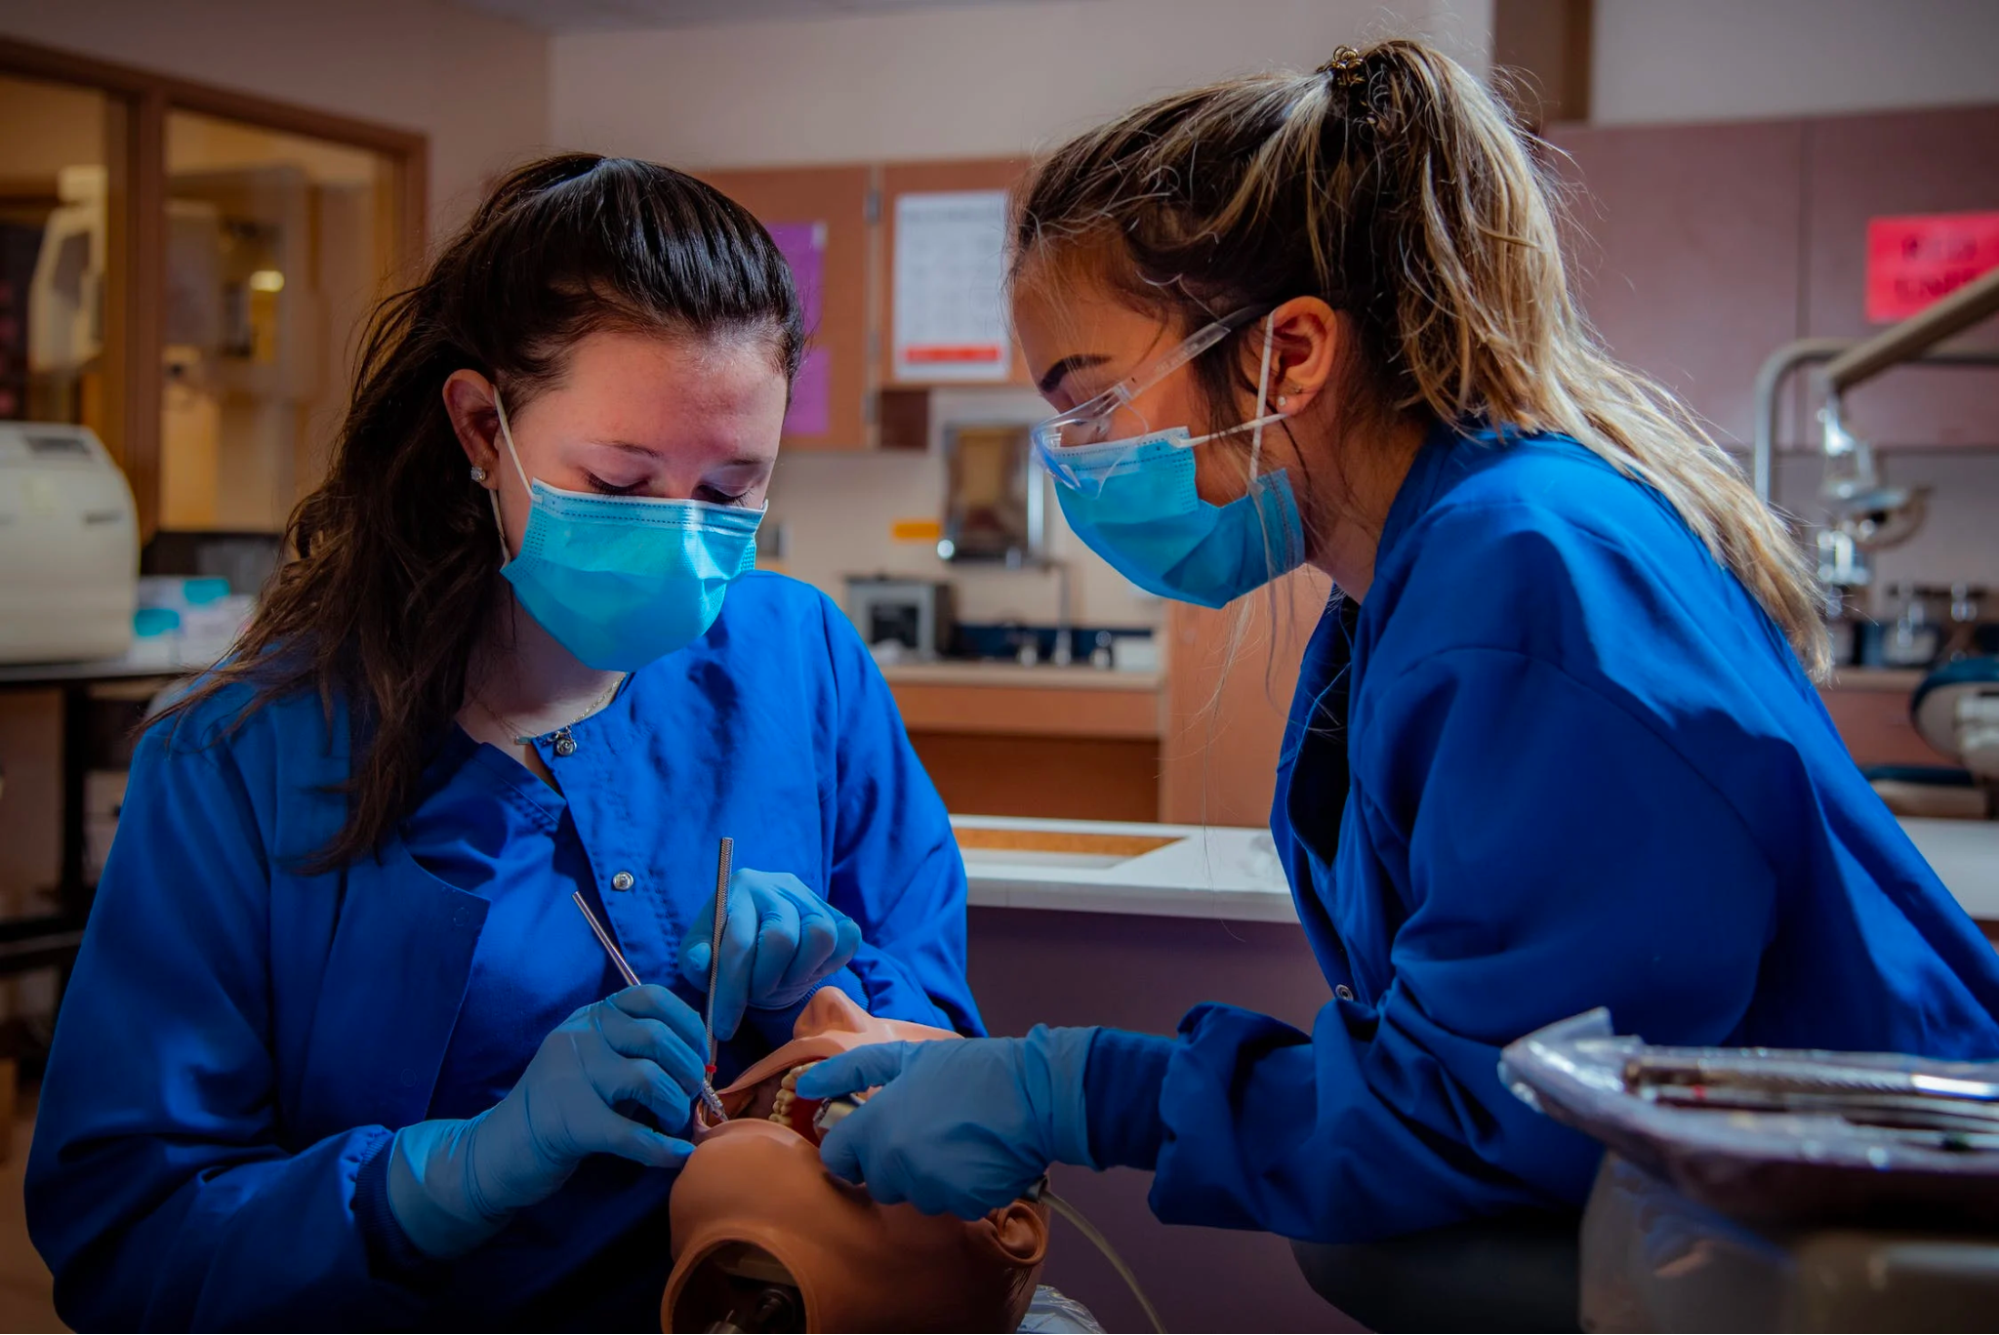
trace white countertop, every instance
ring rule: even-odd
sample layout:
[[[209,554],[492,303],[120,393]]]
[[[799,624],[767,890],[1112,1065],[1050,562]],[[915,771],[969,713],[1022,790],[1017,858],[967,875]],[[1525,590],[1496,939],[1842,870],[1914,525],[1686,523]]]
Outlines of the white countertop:
[[[1900,818],[1900,823],[1942,881],[1970,916],[1983,922],[1999,923],[1999,821]]]
[[[985,817],[953,817],[954,828],[1172,838],[1168,845],[1130,857],[970,848],[964,849],[971,905],[1247,921],[1296,922],[1295,907],[1268,830],[1255,829]],[[1999,923],[1999,822],[1909,819],[1900,822],[1950,891],[1973,918]]]
[[[1295,907],[1268,830],[1256,829],[992,817],[952,817],[955,828],[1173,838],[1169,845],[1128,858],[968,848],[964,850],[971,905],[1152,916],[1296,923]]]

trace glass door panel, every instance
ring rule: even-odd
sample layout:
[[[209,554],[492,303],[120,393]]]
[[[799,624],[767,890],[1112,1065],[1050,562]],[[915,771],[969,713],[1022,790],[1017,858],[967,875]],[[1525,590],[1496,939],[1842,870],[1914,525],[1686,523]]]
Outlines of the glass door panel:
[[[168,200],[160,523],[162,530],[280,532],[292,506],[320,480],[346,401],[363,321],[397,267],[395,161],[386,154],[192,112],[171,111],[166,126]]]
[[[117,450],[120,446],[119,397],[118,295],[124,276],[121,155],[116,151],[123,128],[123,106],[99,90],[0,74],[0,419],[85,424]]]

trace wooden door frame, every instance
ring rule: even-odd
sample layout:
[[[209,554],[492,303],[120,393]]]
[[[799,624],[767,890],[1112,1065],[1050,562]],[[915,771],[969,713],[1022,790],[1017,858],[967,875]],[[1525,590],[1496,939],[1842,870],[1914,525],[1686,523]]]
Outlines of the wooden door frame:
[[[109,147],[119,166],[107,210],[108,234],[122,257],[106,296],[107,415],[118,423],[120,439],[109,443],[125,472],[137,502],[142,539],[150,538],[158,525],[162,415],[167,183],[166,124],[171,111],[185,111],[238,121],[268,130],[331,141],[380,153],[391,161],[397,229],[404,265],[413,265],[423,257],[427,231],[429,144],[423,134],[0,36],[0,74],[93,88],[111,96],[114,106]]]

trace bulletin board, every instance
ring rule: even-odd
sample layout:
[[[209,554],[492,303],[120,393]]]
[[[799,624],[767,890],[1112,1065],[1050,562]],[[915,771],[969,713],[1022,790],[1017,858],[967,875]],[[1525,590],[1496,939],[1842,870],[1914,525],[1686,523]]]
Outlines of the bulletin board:
[[[1028,385],[1032,382],[1025,360],[1010,331],[1000,330],[1003,365],[989,375],[964,363],[954,366],[948,349],[942,350],[945,359],[927,367],[898,356],[897,309],[897,220],[903,195],[965,195],[975,192],[1009,191],[1025,174],[1028,164],[1024,158],[889,164],[882,168],[882,195],[883,261],[879,267],[880,299],[883,329],[878,372],[884,385],[957,384]]]
[[[703,179],[749,209],[770,232],[791,264],[807,319],[807,355],[796,382],[782,440],[786,448],[860,450],[870,446],[866,404],[871,390],[868,341],[870,167],[857,165],[702,172]]]

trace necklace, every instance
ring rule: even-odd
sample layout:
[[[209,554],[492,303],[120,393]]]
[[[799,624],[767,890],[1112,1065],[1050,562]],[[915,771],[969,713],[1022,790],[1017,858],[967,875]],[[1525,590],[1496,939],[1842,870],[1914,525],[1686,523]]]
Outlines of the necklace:
[[[567,735],[570,728],[597,713],[608,704],[628,674],[621,673],[616,675],[607,687],[580,713],[566,723],[535,733],[522,732],[520,724],[495,710],[476,689],[471,692],[474,703],[510,736],[515,745],[531,746],[539,737],[553,735]]]

